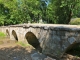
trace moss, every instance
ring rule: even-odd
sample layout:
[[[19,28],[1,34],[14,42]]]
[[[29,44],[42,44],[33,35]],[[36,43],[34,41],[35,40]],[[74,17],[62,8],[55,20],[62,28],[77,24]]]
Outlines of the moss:
[[[70,22],[71,25],[80,25],[80,18],[76,18],[72,20]]]

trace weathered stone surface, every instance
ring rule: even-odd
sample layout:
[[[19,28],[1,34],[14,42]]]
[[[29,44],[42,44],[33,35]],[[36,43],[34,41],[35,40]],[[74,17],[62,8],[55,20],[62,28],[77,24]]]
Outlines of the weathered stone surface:
[[[69,43],[71,44],[77,41],[76,40],[74,37],[69,37],[71,38],[68,38]]]
[[[7,26],[3,27],[0,27],[0,31],[5,32],[3,33],[7,33],[6,30],[10,32],[8,33],[11,40],[12,38],[12,40],[15,39],[15,41],[17,36],[18,41],[21,41],[26,42],[26,41],[32,45],[36,46],[37,45],[36,49],[37,48],[40,48],[42,52],[43,53],[47,55],[56,57],[60,58],[66,51],[66,49],[69,49],[67,48],[75,43],[80,43],[80,25],[63,25],[49,24],[23,24],[19,25],[12,25],[5,27]],[[11,32],[14,31],[15,31],[15,34]]]
[[[32,54],[31,55],[32,60],[43,60],[47,57],[44,55],[36,52]]]
[[[48,57],[43,60],[57,60],[52,58],[50,58],[52,57],[46,56]]]

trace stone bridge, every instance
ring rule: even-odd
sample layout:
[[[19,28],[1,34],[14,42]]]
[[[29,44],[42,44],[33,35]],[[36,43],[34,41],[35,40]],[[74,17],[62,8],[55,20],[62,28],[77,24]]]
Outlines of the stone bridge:
[[[80,42],[80,26],[78,25],[63,25],[49,24],[22,24],[20,25],[13,25],[0,27],[0,31],[5,32],[3,33],[7,33],[5,34],[10,37],[11,40],[21,41],[25,43],[28,43],[37,49],[41,50],[39,51],[47,55],[54,57],[61,57],[62,55],[73,47]]]

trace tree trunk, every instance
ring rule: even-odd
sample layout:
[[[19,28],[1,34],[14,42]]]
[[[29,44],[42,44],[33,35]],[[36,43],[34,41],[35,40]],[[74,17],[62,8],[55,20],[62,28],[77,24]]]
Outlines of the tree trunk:
[[[72,11],[70,10],[68,17],[68,19],[66,23],[69,24],[70,21],[72,17]]]

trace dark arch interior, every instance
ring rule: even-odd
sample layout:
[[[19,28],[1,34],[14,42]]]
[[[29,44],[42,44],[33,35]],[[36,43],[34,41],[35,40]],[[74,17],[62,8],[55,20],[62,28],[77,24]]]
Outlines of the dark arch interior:
[[[75,43],[73,44],[67,48],[66,53],[71,54],[71,55],[80,57],[80,43]]]
[[[6,33],[7,37],[11,36],[10,35],[8,30],[7,28]]]
[[[42,50],[40,46],[40,44],[38,40],[35,35],[31,32],[28,32],[25,36],[26,40],[27,38],[28,43],[41,52]]]
[[[18,41],[18,38],[16,33],[13,29],[12,34],[14,38],[14,39]]]

